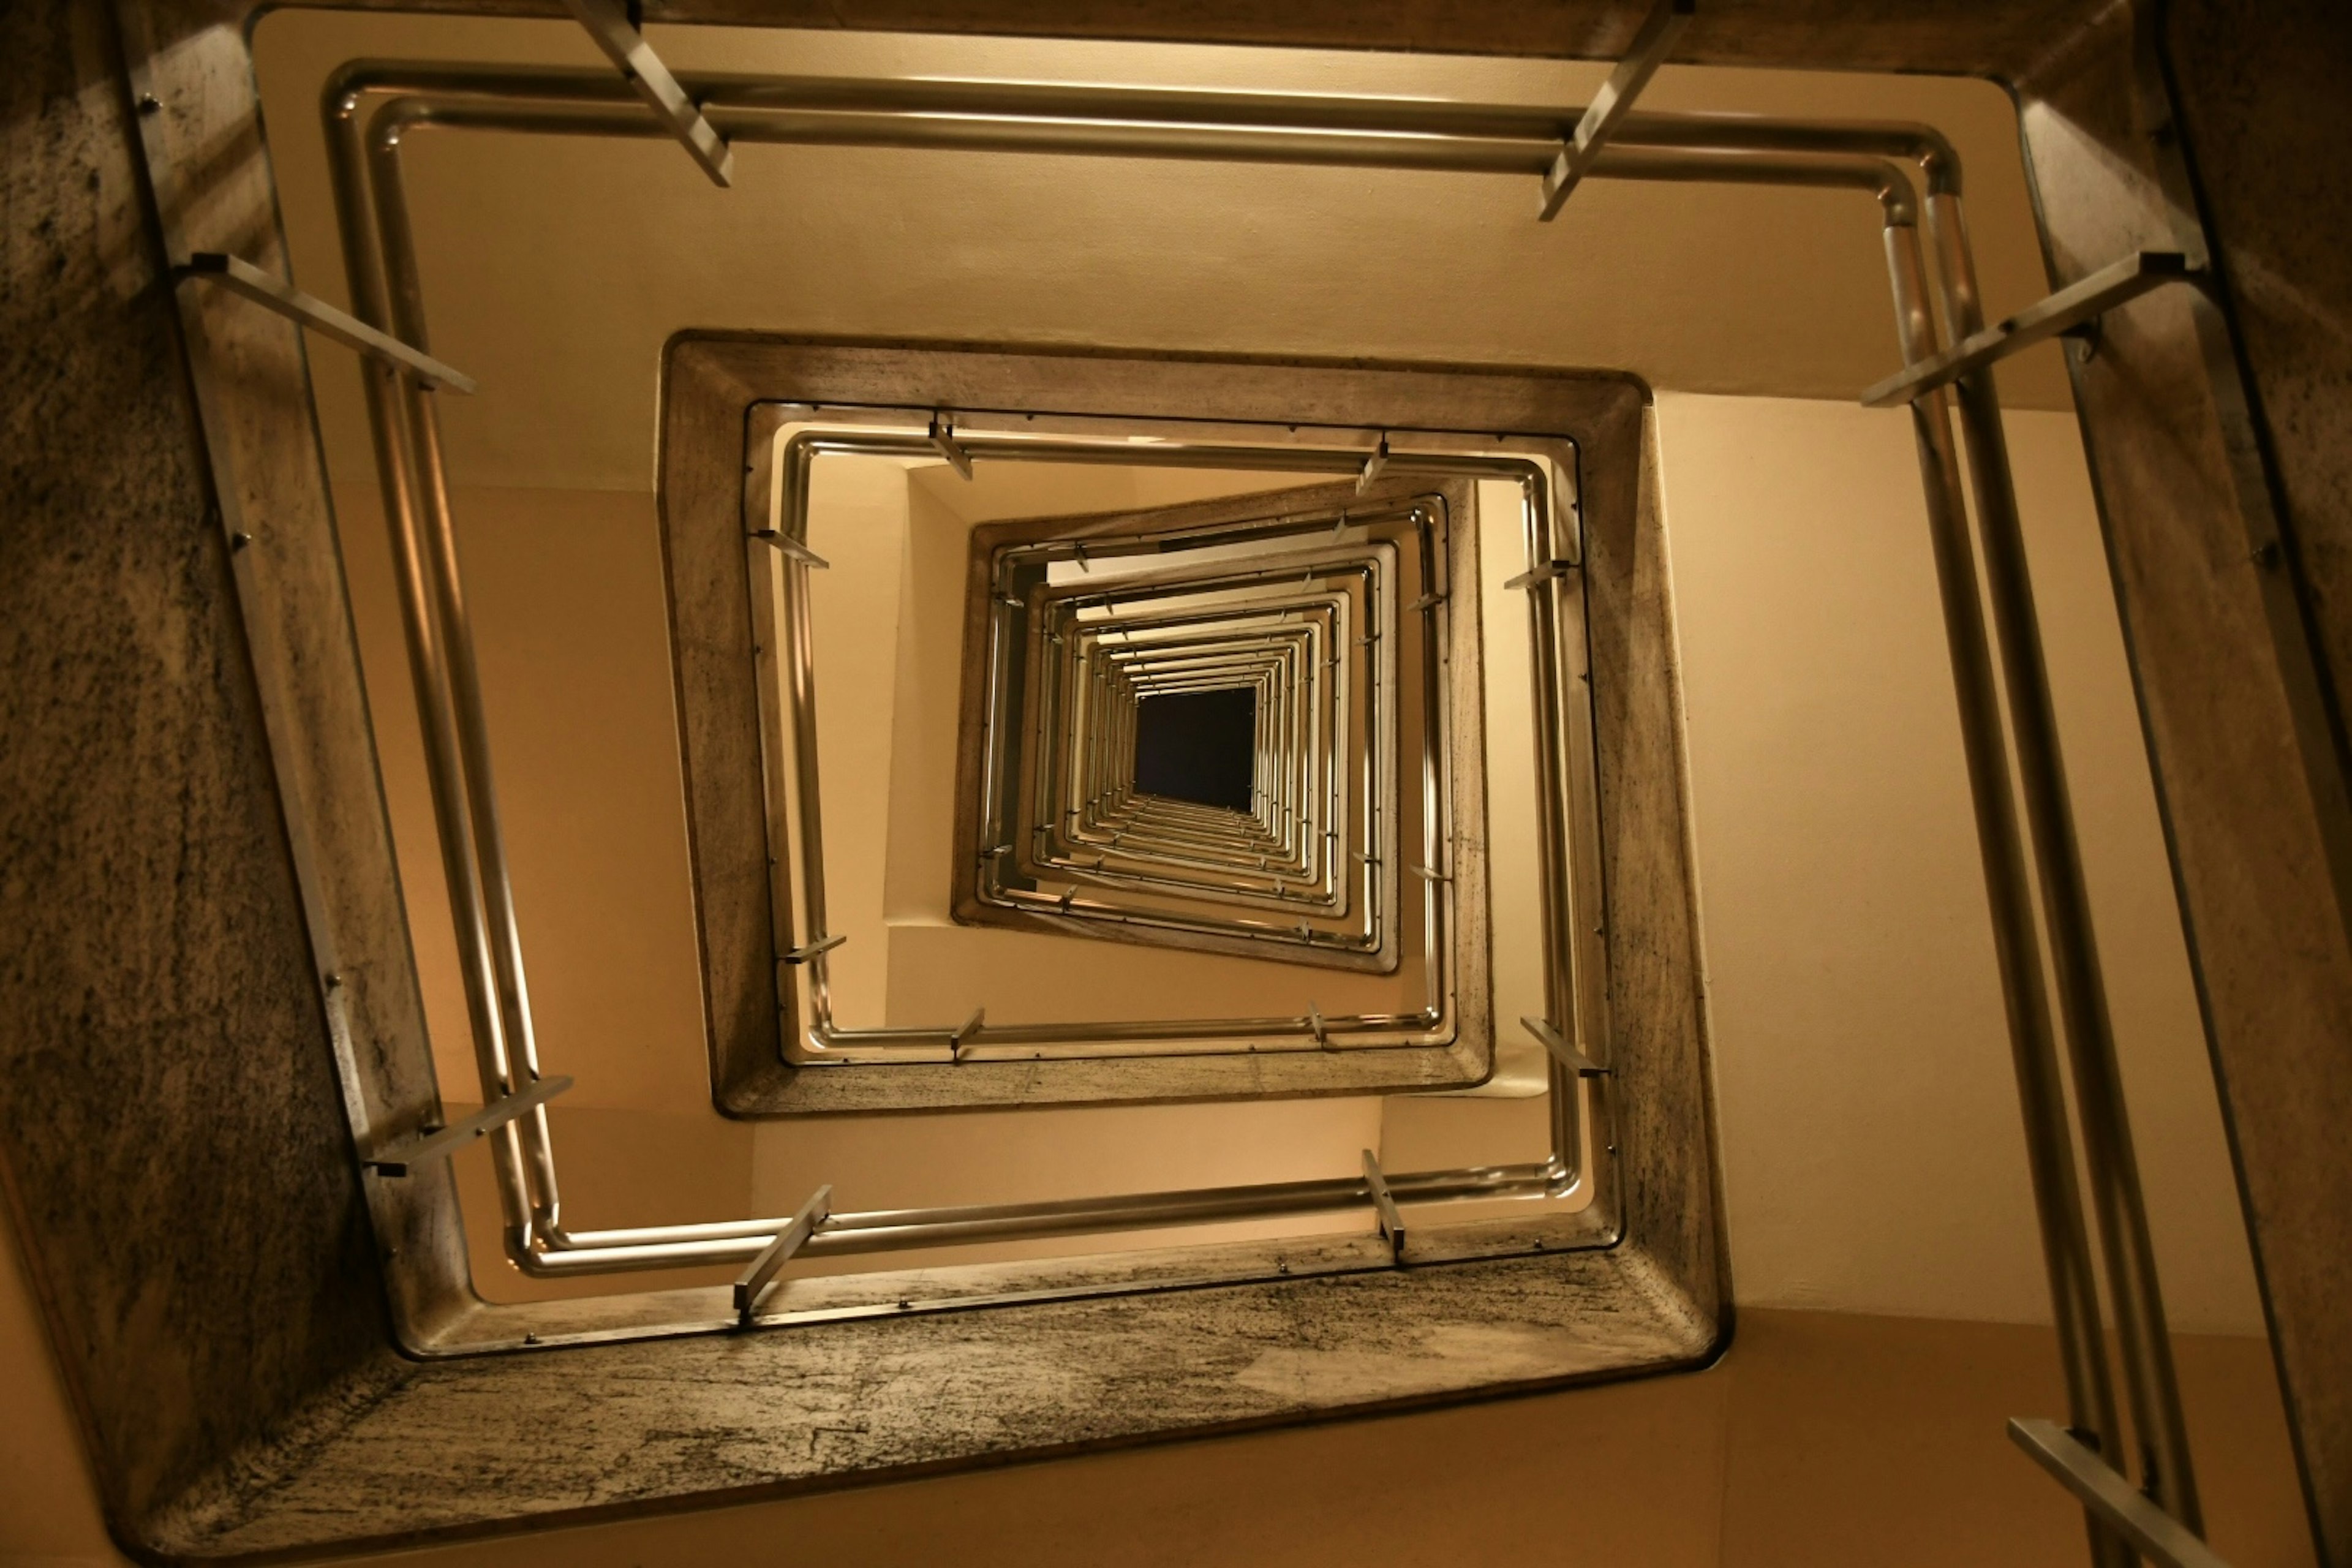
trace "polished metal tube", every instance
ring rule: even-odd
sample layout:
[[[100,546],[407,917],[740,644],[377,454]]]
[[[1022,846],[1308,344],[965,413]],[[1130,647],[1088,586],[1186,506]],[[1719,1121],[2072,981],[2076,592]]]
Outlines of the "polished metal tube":
[[[2200,1510],[2072,816],[1996,389],[1989,368],[1960,378],[1957,391],[2004,681],[2075,1095],[2144,1480],[2152,1495],[2192,1529],[2201,1529]],[[2064,1358],[2076,1415],[2098,1412],[2097,1434],[2118,1436],[2099,1324],[2098,1296],[2074,1179],[2073,1150],[2042,991],[2032,904],[2010,800],[2006,761],[1995,778],[1979,779],[1970,759],[1999,942],[2014,951],[2002,964],[2038,1196],[2061,1170],[2063,1186],[2041,1211]],[[1923,126],[1811,128],[1790,122],[1711,117],[1690,135],[1777,151],[1836,147],[1919,160],[1929,182],[1925,215],[1937,248],[1937,304],[1951,342],[1961,342],[1983,327],[1955,153]],[[1946,405],[1939,396],[1912,405],[1923,430],[1922,460],[1942,573],[1953,546],[1965,553],[1965,524]],[[1988,661],[1964,657],[1958,639],[1984,637],[1970,566],[1965,611],[1946,594],[1965,728],[2000,734]],[[1898,258],[1894,227],[1887,230],[1907,363],[1932,356],[1936,343],[1916,239]],[[2112,1560],[2125,1549],[2093,1521],[2094,1551]],[[2032,1018],[2019,1019],[2015,987],[2032,982]],[[1995,788],[2006,826],[1988,822],[1983,803]],[[1926,424],[1940,431],[1940,453],[1927,445]],[[1977,626],[1972,635],[1951,619],[1957,613]]]
[[[966,120],[907,111],[849,114],[738,107],[715,98],[705,104],[708,115],[731,143],[768,143],[1044,153],[1540,176],[1558,154],[1556,141],[1484,138],[1450,133],[1310,132],[1259,126],[1137,123],[1118,121],[1030,122],[997,117]],[[1603,148],[1590,174],[1619,180],[1864,189],[1876,196],[1894,222],[1913,216],[1912,187],[1897,168],[1883,160],[1855,155],[1723,147],[1644,147],[1636,140]],[[656,138],[669,133],[656,118],[634,109],[565,102],[513,103],[433,95],[406,100],[395,110],[412,123],[543,134]]]
[[[689,73],[679,78],[706,107],[953,119],[1083,122],[1170,128],[1195,126],[1543,142],[1554,147],[1572,133],[1584,107],[1486,103],[1423,98],[940,78],[872,79]],[[603,69],[357,59],[336,74],[345,92],[404,91],[635,110],[638,100],[627,85]],[[1812,138],[1811,151],[1864,153],[1927,162],[1939,148],[1950,167],[1948,188],[1958,190],[1958,165],[1934,129],[1909,123],[1859,121],[1828,126],[1742,115],[1657,112],[1643,108],[1621,120],[1611,142],[1667,146],[1737,144],[1738,133],[1716,127],[1779,125],[1790,135]]]
[[[1579,984],[1599,983],[1601,977],[1582,975],[1576,959],[1574,884],[1570,861],[1569,758],[1557,704],[1533,703],[1536,799],[1545,805],[1536,815],[1538,858],[1541,868],[1538,910],[1542,943],[1546,1013],[1570,1038],[1580,1034]],[[1563,670],[1556,607],[1546,584],[1535,584],[1527,595],[1533,690],[1560,688]],[[1554,1147],[1571,1169],[1581,1169],[1583,1151],[1580,1080],[1546,1053]],[[1563,553],[1553,535],[1555,520],[1528,508],[1524,514],[1524,555],[1530,564],[1559,559]],[[1576,691],[1570,700],[1589,700],[1589,693]]]
[[[2201,1517],[2069,800],[1996,392],[1989,368],[1959,379],[1957,391],[2018,761],[2084,1141],[2143,1473],[2150,1493],[2194,1530]],[[2032,957],[2031,972],[2003,961],[2030,1146],[2041,1194],[2046,1173],[2063,1172],[2063,1191],[2042,1213],[2071,1395],[2078,1416],[2105,1408],[2096,1433],[2117,1436],[2099,1323],[2098,1298],[2074,1179],[2073,1152],[2049,1030],[2022,854],[1990,838],[2016,839],[2005,760],[1994,779],[1979,780],[1971,771],[2000,942]],[[1771,150],[1832,148],[1916,158],[1928,176],[1926,217],[1937,248],[1937,304],[1951,342],[1961,342],[1983,327],[1955,153],[1924,126],[1812,128],[1789,122],[1711,117],[1690,135]],[[1942,398],[1914,403],[1915,417],[1941,430],[1941,456],[1922,446],[1923,471],[1937,531],[1939,573],[1953,544],[1965,552],[1965,515]],[[1934,354],[1924,266],[1896,258],[1888,229],[1907,363]],[[1956,639],[1953,663],[1962,691],[1964,731],[1981,724],[2000,735],[1989,668],[1970,670]],[[1947,593],[1948,625],[1960,612],[1983,634],[1971,565],[1964,613]],[[2021,1034],[2014,987],[2030,979],[2035,1000]],[[2094,1551],[2112,1560],[2125,1549],[2093,1521]],[[1988,824],[1981,802],[1996,787],[2006,828]]]
[[[787,563],[781,572],[785,622],[780,664],[787,679],[782,700],[792,718],[793,799],[797,816],[802,930],[814,935],[830,931],[823,876],[823,830],[818,758],[814,742],[817,728],[813,617],[808,607],[809,572],[803,563]],[[812,1009],[820,1031],[832,1029],[833,1010],[828,956],[820,954],[808,970]],[[800,449],[787,454],[789,491],[804,494],[813,453]],[[806,533],[805,519],[787,518],[779,526]]]
[[[760,78],[710,74],[680,79],[730,141],[919,147],[1414,168],[1542,176],[1585,111],[1582,108],[1466,103],[1435,100],[981,80]],[[1759,117],[1633,111],[1621,121],[1601,156],[1612,177],[1843,185],[1858,183],[1855,153],[1920,161],[1932,190],[1958,190],[1958,166],[1946,141],[1930,127],[1882,121],[1825,126]],[[669,135],[624,83],[604,72],[358,62],[338,74],[345,91],[399,90],[528,102],[541,132],[606,135]],[[1696,174],[1685,155],[1751,166]],[[491,124],[496,115],[475,118],[452,106],[448,123]],[[1811,153],[1833,155],[1809,169]]]
[[[490,762],[488,736],[441,452],[437,397],[427,387],[404,376],[399,387],[407,429],[415,502],[430,575],[435,619],[442,633],[444,691],[452,715],[481,889],[481,912],[488,929],[509,1068],[535,1080],[541,1074],[507,853]],[[369,171],[384,265],[385,288],[394,334],[421,348],[427,342],[426,325],[397,153],[407,121],[397,103],[380,114],[368,139]],[[546,1110],[542,1105],[516,1123],[531,1182],[534,1222],[550,1232],[560,1226],[560,1199]]]
[[[1311,1215],[1371,1206],[1370,1192],[1360,1176],[1006,1205],[834,1214],[798,1251],[803,1258],[859,1254]],[[790,1216],[713,1225],[570,1233],[524,1268],[534,1276],[557,1276],[740,1262],[755,1257],[790,1220]],[[1557,1162],[1391,1175],[1387,1180],[1397,1201],[1407,1203],[1556,1198],[1563,1194],[1562,1167]]]
[[[2094,1441],[2110,1442],[2118,1429],[2097,1291],[2066,1120],[2064,1090],[2046,1001],[2027,859],[2011,795],[2010,768],[1947,399],[1938,392],[1911,405],[1970,791],[2036,1206],[2073,1426]],[[1930,357],[1937,348],[1924,261],[1916,227],[1886,230],[1887,258],[1902,346],[1906,363]],[[2095,1517],[2085,1515],[2095,1558],[2111,1568],[2126,1568],[2129,1555]]]
[[[2074,1102],[2099,1229],[2144,1485],[2149,1495],[2191,1530],[2202,1532],[2201,1514],[2158,1272],[2101,970],[1995,383],[1989,366],[1956,382],[1989,588],[2053,967],[2056,996],[2074,1071]],[[1971,335],[1984,324],[1959,198],[1947,195],[1930,202],[1946,308],[1957,340]]]
[[[428,553],[420,536],[414,479],[408,459],[408,408],[402,377],[375,361],[362,359],[362,377],[387,523],[391,531],[403,624],[480,1089],[487,1105],[522,1087],[509,1056],[459,752],[462,745],[447,694],[447,642],[433,605]],[[324,98],[331,176],[353,314],[373,326],[389,329],[387,292],[367,207],[359,196],[365,184],[356,116],[361,98],[336,74]],[[532,1249],[537,1214],[528,1188],[522,1130],[509,1123],[491,1133],[492,1156],[509,1252],[519,1258]]]

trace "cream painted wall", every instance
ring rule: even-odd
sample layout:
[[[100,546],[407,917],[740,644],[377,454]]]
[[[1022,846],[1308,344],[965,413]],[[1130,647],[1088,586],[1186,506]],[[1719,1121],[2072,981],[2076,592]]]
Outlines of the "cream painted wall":
[[[909,471],[905,489],[908,536],[898,647],[898,686],[893,695],[887,913],[894,927],[949,924],[954,808],[967,555],[972,521],[940,497],[936,474],[954,472],[942,467]]]
[[[893,754],[904,581],[908,562],[907,470],[895,461],[848,460],[815,464],[811,489],[808,544],[832,564],[821,576],[812,573],[811,619],[815,684],[827,934],[846,936],[847,942],[826,958],[835,1016],[846,1027],[876,1027],[887,1024],[892,940],[885,923],[886,881],[890,854]]]
[[[1627,368],[1663,388],[1772,396],[1849,397],[1897,365],[1874,204],[1860,194],[1590,183],[1552,225],[1535,222],[1533,181],[1503,177],[744,145],[732,190],[719,191],[667,143],[445,132],[416,137],[409,165],[435,350],[481,381],[478,397],[445,400],[449,462],[460,483],[646,489],[659,349],[671,331],[696,327]],[[654,41],[682,69],[999,77],[1582,104],[1606,68],[1538,60],[656,26]],[[570,24],[287,10],[266,16],[255,35],[258,68],[297,280],[331,300],[344,300],[316,105],[327,72],[357,56],[604,65]],[[1997,319],[2046,292],[2007,96],[1985,81],[1668,67],[1644,93],[1652,107],[1933,121],[1963,150],[1988,313]],[[322,348],[313,359],[329,458],[339,479],[371,471],[355,369],[341,349]],[[2053,346],[2003,370],[2013,405],[2066,407],[2063,371]]]
[[[1482,481],[1477,489],[1481,511],[1480,563],[1482,671],[1489,757],[1486,808],[1489,843],[1496,848],[1489,857],[1492,939],[1490,961],[1498,1041],[1497,1075],[1479,1094],[1521,1098],[1543,1092],[1549,1078],[1549,1053],[1517,1026],[1518,1018],[1543,1016],[1546,1007],[1538,858],[1519,848],[1536,843],[1538,811],[1533,749],[1534,710],[1530,612],[1527,596],[1508,584],[1536,563],[1528,560],[1517,485],[1507,481]]]
[[[1736,1279],[1740,1300],[1760,1304],[2042,1322],[2047,1308],[1916,463],[1906,416],[1837,404],[1663,395],[1657,422],[1685,679],[1697,843]],[[2116,1034],[2173,1323],[2178,1327],[2258,1333],[2260,1315],[2078,437],[2070,417],[2013,411],[2007,423]]]
[[[700,1008],[658,543],[650,496],[620,492],[462,490],[453,500],[508,836],[539,1036],[549,1068],[581,1078],[564,1104],[678,1114],[708,1112],[709,1093],[701,1042]],[[453,1100],[478,1095],[455,951],[381,501],[373,485],[338,485],[334,495],[363,668],[440,1080]],[[584,1058],[573,1043],[596,1041]]]

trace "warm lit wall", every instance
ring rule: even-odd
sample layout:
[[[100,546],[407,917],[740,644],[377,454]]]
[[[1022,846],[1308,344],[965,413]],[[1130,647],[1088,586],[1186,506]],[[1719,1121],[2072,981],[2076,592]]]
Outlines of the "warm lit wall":
[[[753,1165],[751,1129],[712,1114],[704,1052],[657,540],[650,496],[611,491],[459,490],[454,500],[510,857],[538,1040],[547,1071],[574,1075],[577,1086],[551,1110],[570,1224],[600,1227],[741,1216]],[[401,624],[390,543],[374,487],[342,484],[334,492],[344,561],[439,1082],[452,1103],[480,1100]],[[562,1292],[520,1279],[501,1260],[487,1149],[476,1145],[457,1161],[478,1278],[501,1300]],[[709,1276],[639,1277],[640,1287]]]
[[[1940,616],[1906,416],[1835,404],[1667,396],[1658,401],[1665,494],[1685,671],[1692,778],[1737,1289],[1745,1302],[2038,1321],[2047,1311]],[[2262,1324],[2081,450],[2071,417],[2013,412],[2007,426],[2126,1090],[2174,1320],[2180,1326],[2254,1334]]]

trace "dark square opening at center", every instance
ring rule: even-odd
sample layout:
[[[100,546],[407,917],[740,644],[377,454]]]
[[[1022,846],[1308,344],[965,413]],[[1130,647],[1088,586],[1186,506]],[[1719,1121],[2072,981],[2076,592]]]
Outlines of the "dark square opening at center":
[[[1235,688],[1196,692],[1145,696],[1139,702],[1136,719],[1135,787],[1138,792],[1244,812],[1251,808],[1256,724],[1256,694],[1253,689]]]

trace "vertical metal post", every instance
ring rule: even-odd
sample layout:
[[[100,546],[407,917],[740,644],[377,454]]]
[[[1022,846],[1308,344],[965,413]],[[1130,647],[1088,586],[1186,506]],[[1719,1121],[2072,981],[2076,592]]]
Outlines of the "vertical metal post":
[[[2105,994],[1995,386],[1990,367],[1959,376],[1957,385],[1986,571],[2054,970],[2056,995],[2072,1058],[2075,1095],[2145,1486],[2150,1495],[2194,1531],[2203,1529],[2176,1373]],[[1958,198],[1946,194],[1929,199],[1945,309],[1955,337],[1965,339],[1983,326],[1969,246]]]
[[[725,187],[731,184],[731,150],[634,25],[619,0],[563,0],[570,12],[669,132],[681,143],[715,184]]]
[[[1637,97],[1661,65],[1695,13],[1695,0],[1657,0],[1619,63],[1589,106],[1544,180],[1539,218],[1550,222],[1583,176],[1591,171],[1618,124],[1631,111]]]
[[[457,942],[480,1089],[486,1103],[494,1103],[521,1087],[514,1072],[503,1026],[458,752],[459,743],[446,695],[445,643],[432,607],[425,555],[417,529],[415,485],[407,457],[406,409],[396,374],[374,360],[363,360],[362,373],[376,465],[394,548],[395,575],[441,856]],[[329,159],[352,313],[379,329],[389,327],[385,286],[365,205],[356,118],[360,95],[331,81],[327,92]],[[501,1211],[509,1253],[526,1253],[533,1244],[534,1222],[520,1131],[509,1122],[491,1133]]]
[[[431,391],[403,376],[396,388],[408,435],[414,513],[404,521],[421,539],[432,592],[433,618],[439,629],[444,699],[454,731],[480,888],[479,912],[487,930],[509,1071],[541,1077],[509,867],[489,757],[487,723],[457,558],[438,429],[437,405]],[[402,124],[380,125],[371,138],[370,173],[379,236],[386,262],[385,292],[394,334],[422,348],[425,342],[425,317],[398,160]],[[560,1198],[544,1106],[516,1124],[532,1181],[532,1210],[535,1226],[551,1235],[560,1227]]]
[[[778,663],[785,680],[779,702],[792,716],[786,731],[793,737],[790,782],[798,837],[796,870],[800,889],[802,936],[810,941],[830,931],[824,873],[821,776],[814,743],[801,743],[817,733],[811,584],[805,563],[786,556],[779,561],[776,579],[785,618]],[[807,985],[815,1029],[830,1030],[834,1018],[828,960],[821,953],[808,966]],[[788,484],[804,494],[815,454],[804,447],[790,451]],[[794,519],[772,519],[782,537],[789,537]]]
[[[1574,1032],[1584,1015],[1578,1005],[1577,924],[1571,864],[1568,772],[1572,765],[1562,731],[1559,706],[1586,700],[1586,692],[1560,680],[1562,662],[1554,596],[1548,579],[1529,584],[1527,595],[1533,692],[1559,689],[1559,704],[1538,701],[1533,705],[1537,848],[1541,871],[1538,907],[1545,978],[1545,1016]],[[1583,1091],[1581,1076],[1564,1068],[1557,1053],[1546,1052],[1552,1150],[1569,1172],[1580,1178],[1586,1165],[1582,1119]],[[1556,559],[1562,553],[1550,511],[1523,505],[1524,551],[1530,566]]]
[[[2076,1181],[2061,1074],[2045,997],[2025,851],[2012,804],[2008,760],[1947,402],[1939,391],[1911,405],[1968,771],[2037,1210],[2073,1426],[2105,1445],[2116,1434],[2116,1406],[2105,1357],[2097,1290]],[[1926,269],[1916,226],[1888,225],[1885,238],[1898,329],[1906,363],[1936,353],[1935,329],[1927,300]],[[2094,1560],[2105,1568],[2128,1568],[2131,1554],[2119,1540],[2086,1510]]]

